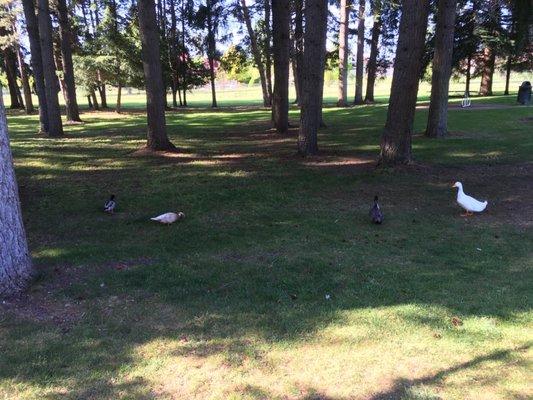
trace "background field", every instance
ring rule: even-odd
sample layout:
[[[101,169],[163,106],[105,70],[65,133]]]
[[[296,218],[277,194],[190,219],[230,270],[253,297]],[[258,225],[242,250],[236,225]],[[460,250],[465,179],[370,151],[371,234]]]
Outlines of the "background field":
[[[533,166],[532,107],[515,106],[515,96],[475,99],[473,109],[449,111],[451,136],[442,140],[427,140],[421,135],[427,118],[423,88],[416,117],[413,166],[391,170],[374,169],[386,112],[386,89],[380,88],[380,104],[343,109],[329,106],[324,112],[327,127],[319,133],[320,156],[307,159],[296,157],[295,128],[288,137],[271,132],[269,111],[257,106],[257,89],[220,92],[220,104],[234,107],[214,111],[207,108],[210,93],[194,92],[190,102],[198,108],[167,112],[168,132],[181,153],[154,158],[136,152],[145,142],[145,117],[141,109],[118,115],[111,111],[83,112],[84,125],[66,126],[67,138],[53,141],[36,135],[38,117],[11,112],[9,124],[26,228],[39,276],[27,295],[0,304],[0,397],[31,399],[373,399],[525,399],[533,396],[530,379],[532,330]],[[490,202],[486,214],[462,219],[450,185],[460,179],[467,191]],[[149,222],[149,217],[172,210],[186,212],[185,221],[168,227]],[[386,219],[383,227],[369,224],[368,211],[375,194],[380,196]],[[119,206],[115,216],[104,215],[100,208],[110,192],[117,195]],[[142,106],[142,94],[125,99],[129,107]],[[298,109],[292,108],[291,122],[298,124]],[[334,100],[335,88],[328,88],[328,102]]]

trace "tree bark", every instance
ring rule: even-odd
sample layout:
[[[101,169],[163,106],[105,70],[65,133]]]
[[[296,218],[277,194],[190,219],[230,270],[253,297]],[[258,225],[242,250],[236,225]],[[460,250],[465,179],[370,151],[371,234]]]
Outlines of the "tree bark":
[[[95,110],[99,110],[100,108],[95,91],[96,90],[92,89],[90,91],[90,97],[92,100],[92,106],[94,109]]]
[[[481,80],[479,94],[483,96],[493,96],[492,86],[493,82],[493,77],[495,65],[495,54],[493,50],[487,45],[483,50],[483,60]]]
[[[18,61],[19,71],[21,78],[24,96],[24,100],[25,110],[26,114],[30,114],[34,112],[34,107],[33,103],[31,90],[24,60],[19,47],[18,44],[16,49]]]
[[[165,109],[163,94],[163,79],[160,59],[159,38],[158,26],[157,26],[154,0],[138,0],[138,12],[142,50],[143,68],[144,70],[147,100],[147,114],[148,132],[147,147],[153,150],[175,150],[174,146],[169,140],[166,132]]]
[[[323,78],[325,62],[327,23],[328,4],[327,0],[307,0],[305,9],[306,27],[304,35],[304,47],[302,75],[302,87],[301,110],[300,125],[298,141],[298,150],[300,154],[306,156],[318,153],[317,133],[321,120],[321,93],[323,89]]]
[[[215,80],[216,78],[215,73],[214,64],[216,53],[216,39],[212,19],[212,6],[210,1],[208,0],[207,5],[208,10],[207,19],[207,47],[209,68],[210,74],[210,78],[212,98],[212,108],[217,108],[218,106],[216,96],[216,87]]]
[[[264,47],[265,49],[265,72],[266,76],[267,88],[270,100],[269,105],[271,105],[272,95],[273,97],[272,80],[271,74],[272,72],[271,43],[271,38],[272,34],[271,27],[271,7],[270,0],[264,0],[265,14],[265,29],[266,31]]]
[[[467,68],[465,81],[465,94],[469,96],[470,94],[471,71],[471,67],[472,59],[471,55],[468,55],[467,60]]]
[[[5,107],[0,91],[0,174],[1,178],[0,183],[0,297],[6,297],[14,295],[25,289],[32,275],[32,263],[23,223],[18,191],[9,141]]]
[[[58,98],[59,87],[55,69],[53,50],[52,31],[52,25],[50,16],[50,12],[48,0],[38,0],[38,20],[44,79],[46,95],[48,119],[49,124],[48,135],[51,137],[59,137],[63,136],[63,129]]]
[[[365,8],[366,0],[359,0],[358,21],[357,42],[356,77],[355,96],[354,100],[354,104],[363,104],[363,87],[364,65],[364,50],[365,28]]]
[[[412,161],[412,154],[411,141],[419,81],[422,64],[422,58],[425,46],[425,38],[429,8],[429,0],[404,0],[403,5],[396,53],[386,125],[382,135],[380,161],[382,165],[406,164]]]
[[[31,58],[31,63],[36,90],[38,99],[39,107],[40,133],[47,134],[49,126],[47,104],[44,82],[44,78],[42,60],[42,54],[38,26],[38,22],[35,10],[35,6],[33,0],[22,0],[23,7],[30,46]]]
[[[72,50],[71,46],[72,40],[72,36],[71,32],[67,6],[65,0],[56,0],[57,3],[61,48],[62,63],[65,87],[66,112],[67,120],[70,121],[81,122],[76,96],[76,90],[72,57]]]
[[[342,107],[347,107],[348,67],[348,63],[349,47],[348,43],[349,23],[349,17],[351,4],[351,0],[341,0],[340,5],[340,16],[339,39],[339,66],[338,89],[338,97],[337,106]]]
[[[506,71],[505,86],[504,95],[509,95],[510,79],[512,63],[512,58],[513,57],[509,56],[506,63]]]
[[[259,73],[260,78],[260,82],[262,90],[263,100],[263,105],[266,107],[271,104],[271,100],[268,92],[266,79],[265,72],[265,68],[261,57],[261,53],[257,42],[257,38],[255,32],[253,28],[249,11],[248,7],[245,0],[241,0],[240,3],[242,12],[242,16],[250,39],[250,43],[253,57]]]
[[[121,100],[122,96],[122,85],[119,81],[117,92],[116,110],[117,111],[115,112],[120,114],[122,110],[122,104]]]
[[[301,70],[303,66],[303,0],[294,0],[295,11],[294,42],[294,56],[293,71],[296,93],[296,104],[301,105],[302,80],[301,75]]]
[[[435,49],[432,66],[432,80],[428,122],[426,132],[426,136],[431,137],[443,137],[447,135],[448,100],[449,88],[449,83],[452,71],[452,60],[456,13],[457,0],[438,0],[438,6],[435,38],[436,36]]]
[[[367,82],[365,98],[364,102],[368,104],[374,103],[374,91],[375,83],[377,75],[377,60],[379,53],[379,41],[381,33],[382,26],[382,22],[381,9],[377,9],[379,10],[374,10],[374,20],[372,30],[370,53],[368,62],[367,67]]]
[[[20,91],[17,84],[16,64],[16,60],[14,52],[12,47],[8,47],[3,50],[4,66],[5,68],[9,91],[11,104],[10,105],[10,109],[19,109],[24,107],[20,100]]]
[[[273,32],[274,80],[274,89],[272,107],[272,117],[274,125],[278,133],[285,134],[288,132],[289,122],[288,111],[289,113],[289,70],[290,66],[289,62],[290,56],[290,9],[289,2],[285,0],[272,0],[273,22],[272,28]]]

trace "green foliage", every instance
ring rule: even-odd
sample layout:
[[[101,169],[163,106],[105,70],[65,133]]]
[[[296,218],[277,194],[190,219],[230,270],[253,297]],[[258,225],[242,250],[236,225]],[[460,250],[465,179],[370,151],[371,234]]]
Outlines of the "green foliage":
[[[231,45],[226,51],[220,59],[220,66],[226,73],[228,78],[240,82],[249,82],[251,77],[249,68],[252,62],[248,58],[243,48],[240,46]]]

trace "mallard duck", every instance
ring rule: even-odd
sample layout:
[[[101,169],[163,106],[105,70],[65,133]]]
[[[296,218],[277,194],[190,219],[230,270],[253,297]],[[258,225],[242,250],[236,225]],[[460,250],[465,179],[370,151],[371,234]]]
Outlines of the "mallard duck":
[[[104,212],[111,213],[111,215],[114,211],[116,207],[115,195],[113,194],[112,194],[109,199],[104,205]]]
[[[488,201],[481,202],[470,196],[464,193],[462,184],[461,182],[457,182],[451,187],[458,188],[457,202],[466,212],[465,214],[461,214],[461,216],[468,216],[473,215],[474,212],[481,212],[485,210],[488,204]]]
[[[376,224],[381,224],[383,221],[384,217],[382,212],[378,203],[378,196],[374,196],[374,204],[369,213],[371,218],[372,222]]]
[[[175,213],[173,212],[169,212],[160,215],[156,217],[151,218],[152,221],[160,222],[160,223],[169,225],[179,220],[181,220],[185,218],[185,214],[182,212]]]

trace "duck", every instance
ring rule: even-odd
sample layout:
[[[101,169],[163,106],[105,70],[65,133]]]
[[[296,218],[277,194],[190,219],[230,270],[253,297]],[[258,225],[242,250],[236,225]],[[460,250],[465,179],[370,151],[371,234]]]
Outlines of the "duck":
[[[383,221],[384,217],[382,212],[378,203],[378,196],[374,196],[374,203],[372,208],[371,208],[369,213],[373,223],[376,224],[381,224]]]
[[[464,193],[463,186],[461,182],[457,182],[451,187],[458,188],[457,202],[466,212],[465,214],[461,214],[461,216],[471,216],[474,212],[479,213],[484,211],[488,205],[488,201],[482,202]]]
[[[182,212],[168,212],[155,217],[151,218],[152,221],[155,221],[164,224],[169,225],[179,220],[181,220],[185,218],[185,214]]]
[[[112,193],[108,201],[105,202],[104,207],[104,212],[112,214],[112,212],[113,214],[117,204],[115,199],[115,195],[113,194]]]

